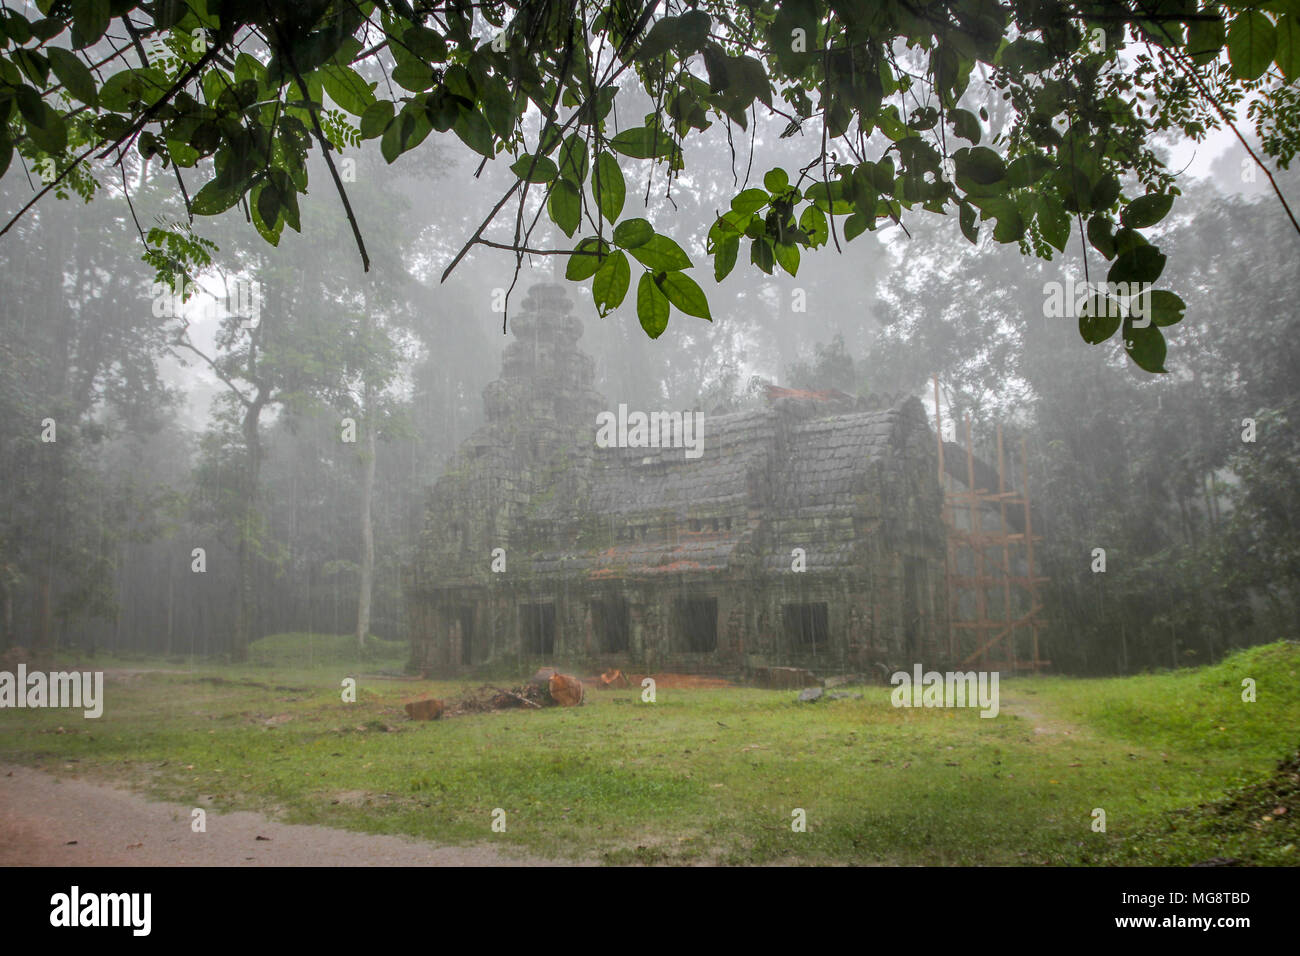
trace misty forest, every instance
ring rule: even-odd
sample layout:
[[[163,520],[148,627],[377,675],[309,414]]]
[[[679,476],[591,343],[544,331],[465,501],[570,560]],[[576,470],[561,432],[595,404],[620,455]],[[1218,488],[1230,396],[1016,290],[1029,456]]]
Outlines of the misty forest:
[[[242,0],[2,0],[0,46],[0,668],[65,666],[108,671],[102,733],[124,720],[116,746],[0,735],[4,761],[36,765],[64,746],[86,763],[207,764],[185,733],[190,705],[306,725],[309,704],[268,702],[255,688],[283,668],[319,707],[339,707],[339,679],[359,677],[367,727],[453,734],[434,783],[402,765],[382,786],[410,800],[378,809],[321,791],[225,791],[219,777],[202,778],[215,807],[295,806],[302,821],[470,840],[476,814],[588,772],[557,762],[552,783],[476,764],[476,708],[449,703],[487,681],[513,685],[510,722],[578,720],[531,710],[528,675],[551,666],[549,693],[561,703],[575,674],[582,710],[615,737],[646,675],[695,695],[709,737],[752,714],[749,735],[727,742],[756,767],[812,731],[794,721],[901,720],[885,689],[895,670],[1001,670],[1004,719],[1098,726],[1165,759],[1141,848],[1074,849],[1059,823],[988,824],[989,794],[947,811],[989,836],[986,856],[910,830],[901,845],[835,808],[806,856],[758,828],[720,852],[713,817],[739,820],[770,793],[708,790],[698,765],[603,772],[664,776],[646,813],[685,806],[686,849],[600,844],[607,862],[792,859],[1033,862],[1189,862],[1212,855],[1286,863],[1295,836],[1168,837],[1159,816],[1261,781],[1296,747],[1300,534],[1300,179],[1289,168],[1300,139],[1300,4],[1159,0],[403,0],[258,3]],[[620,791],[577,783],[554,802],[628,814]],[[448,700],[442,724],[405,723],[400,701],[421,695]],[[1031,743],[1007,761],[1022,779],[1063,777]],[[936,755],[933,787],[971,788],[969,769]],[[901,781],[881,791],[897,819],[925,812]],[[177,717],[174,741],[140,730],[148,708]],[[632,418],[654,411],[670,424],[638,443]],[[1278,679],[1244,718],[1241,684]],[[1122,792],[1135,768],[1107,766],[1107,792]],[[244,688],[228,705],[196,673]],[[497,795],[456,803],[467,778]],[[170,769],[151,788],[184,802]],[[853,784],[835,763],[826,793]],[[960,731],[936,724],[938,754]]]

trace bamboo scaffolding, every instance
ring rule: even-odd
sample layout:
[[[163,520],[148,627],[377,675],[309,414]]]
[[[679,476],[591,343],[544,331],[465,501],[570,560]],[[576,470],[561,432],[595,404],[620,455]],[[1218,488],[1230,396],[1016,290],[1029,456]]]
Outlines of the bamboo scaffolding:
[[[1040,656],[1039,639],[1042,609],[1037,587],[1049,579],[1034,573],[1034,544],[1042,538],[1033,533],[1025,441],[1020,440],[1020,486],[1017,490],[1008,479],[1002,425],[996,427],[997,490],[977,487],[970,415],[964,417],[967,488],[960,490],[945,466],[939,382],[933,378],[939,476],[944,495],[942,514],[946,532],[945,569],[948,615],[948,659],[963,669],[977,661],[983,669],[1036,672],[1051,665]],[[1023,508],[1023,532],[1010,531],[1008,509]],[[1000,616],[991,618],[988,605],[989,595],[1001,589]],[[997,513],[997,530],[985,528],[985,511]],[[964,511],[968,517],[969,528],[957,528],[957,514]],[[974,618],[963,618],[963,605],[974,604]],[[1023,555],[1024,573],[1019,573],[1018,558]],[[1000,652],[1002,660],[992,659],[990,651]],[[1024,649],[1023,640],[1027,631],[1030,645]],[[962,573],[965,563],[973,573]],[[973,591],[973,601],[962,600]],[[1016,607],[1028,608],[1017,614]]]

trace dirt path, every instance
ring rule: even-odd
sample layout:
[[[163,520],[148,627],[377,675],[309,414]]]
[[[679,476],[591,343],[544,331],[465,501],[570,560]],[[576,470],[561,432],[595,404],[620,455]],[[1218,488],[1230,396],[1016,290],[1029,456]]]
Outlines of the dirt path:
[[[0,866],[40,865],[63,866],[356,866],[379,865],[418,866],[482,866],[567,865],[562,861],[510,855],[491,845],[445,847],[401,837],[355,833],[318,826],[281,824],[252,812],[206,813],[206,833],[191,832],[190,807],[152,801],[124,790],[79,780],[60,779],[39,770],[0,764]]]
[[[1079,738],[1087,736],[1087,731],[1079,726],[1053,714],[1044,715],[1038,708],[1048,709],[1034,696],[1005,691],[1001,694],[1000,707],[1001,712],[1024,720],[1031,724],[1034,735],[1051,736],[1061,736]]]

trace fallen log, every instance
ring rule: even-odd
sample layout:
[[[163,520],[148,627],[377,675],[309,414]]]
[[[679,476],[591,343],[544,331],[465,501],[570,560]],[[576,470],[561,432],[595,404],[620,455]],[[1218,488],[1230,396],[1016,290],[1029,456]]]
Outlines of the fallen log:
[[[575,677],[556,673],[549,678],[549,692],[552,699],[556,704],[567,707],[580,705],[583,700],[583,683]]]
[[[405,711],[411,720],[435,720],[441,718],[445,710],[445,703],[442,699],[427,698],[407,702],[404,706]]]

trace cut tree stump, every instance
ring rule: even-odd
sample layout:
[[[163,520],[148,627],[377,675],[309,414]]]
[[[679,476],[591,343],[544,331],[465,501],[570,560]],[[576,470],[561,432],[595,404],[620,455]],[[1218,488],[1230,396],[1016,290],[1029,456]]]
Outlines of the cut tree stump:
[[[607,672],[602,673],[599,678],[599,683],[602,688],[608,689],[620,684],[624,687],[630,686],[628,678],[619,669],[615,668]]]
[[[583,683],[578,679],[571,676],[555,673],[549,677],[549,690],[551,698],[556,704],[567,707],[581,705],[583,698]]]

